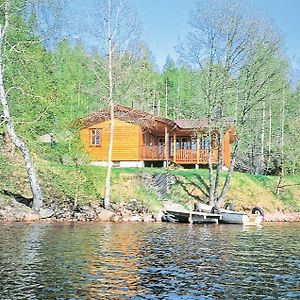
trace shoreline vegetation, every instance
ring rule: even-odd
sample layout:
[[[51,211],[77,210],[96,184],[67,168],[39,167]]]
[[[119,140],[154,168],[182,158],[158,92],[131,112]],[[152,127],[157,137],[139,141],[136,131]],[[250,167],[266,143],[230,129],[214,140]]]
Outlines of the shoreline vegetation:
[[[188,208],[198,201],[203,200],[203,195],[199,188],[199,178],[207,178],[209,172],[205,169],[183,169],[171,168],[167,169],[151,168],[136,169],[132,168],[114,168],[112,174],[112,211],[103,209],[105,173],[105,167],[91,166],[87,164],[75,165],[66,165],[45,160],[37,159],[37,167],[41,184],[45,197],[45,206],[38,215],[29,206],[31,199],[31,192],[21,160],[15,159],[11,161],[0,155],[0,222],[29,222],[43,220],[47,221],[96,222],[149,222],[160,221],[161,212],[168,204],[181,206]],[[300,176],[294,175],[285,177],[282,183],[284,187],[276,195],[276,190],[279,178],[275,176],[256,176],[245,173],[236,172],[233,176],[232,183],[225,202],[233,203],[237,211],[250,212],[254,206],[260,206],[265,210],[265,222],[300,222],[300,205],[298,200],[300,196],[299,182]],[[170,173],[170,183],[165,194],[161,194],[153,179],[157,174]]]

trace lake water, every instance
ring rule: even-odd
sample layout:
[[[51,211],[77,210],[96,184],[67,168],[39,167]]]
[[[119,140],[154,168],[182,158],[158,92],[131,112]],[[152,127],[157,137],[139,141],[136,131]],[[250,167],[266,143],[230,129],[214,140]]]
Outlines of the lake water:
[[[0,299],[184,299],[300,299],[300,224],[266,224],[261,228],[221,225],[149,224],[50,224],[46,223],[24,224],[0,224]]]

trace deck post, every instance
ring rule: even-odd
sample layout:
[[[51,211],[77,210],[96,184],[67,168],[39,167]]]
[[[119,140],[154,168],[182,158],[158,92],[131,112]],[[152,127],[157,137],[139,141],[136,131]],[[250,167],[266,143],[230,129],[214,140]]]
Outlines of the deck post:
[[[176,162],[176,135],[174,132],[173,139],[173,160],[175,164]]]
[[[164,148],[165,152],[164,150],[165,153],[164,154],[166,163],[166,165],[169,159],[169,135],[167,126],[165,126],[165,150]]]
[[[197,134],[196,147],[197,155],[196,153],[196,158],[198,167],[199,167],[200,157],[200,141],[199,134]]]

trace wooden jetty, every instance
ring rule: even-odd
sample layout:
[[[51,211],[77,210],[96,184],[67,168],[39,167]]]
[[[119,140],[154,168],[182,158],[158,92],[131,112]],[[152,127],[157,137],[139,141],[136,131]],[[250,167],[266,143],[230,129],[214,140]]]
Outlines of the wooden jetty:
[[[185,211],[178,211],[166,210],[165,213],[166,216],[169,217],[169,221],[173,222],[172,221],[173,218],[174,222],[187,223],[195,223],[199,224],[210,223],[214,223],[218,224],[221,219],[222,219],[222,215],[221,214],[217,214],[206,212]]]
[[[171,222],[189,223],[193,224],[194,223],[198,224],[213,223],[217,224],[220,223],[230,224],[251,225],[258,225],[263,221],[263,216],[256,214],[249,214],[241,212],[236,212],[227,210],[223,210],[219,213],[202,212],[190,211],[181,211],[165,210],[165,215],[166,221]]]

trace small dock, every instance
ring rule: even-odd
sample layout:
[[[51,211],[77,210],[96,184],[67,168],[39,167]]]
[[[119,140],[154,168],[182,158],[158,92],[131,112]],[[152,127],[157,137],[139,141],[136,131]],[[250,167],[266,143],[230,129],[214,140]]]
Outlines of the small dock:
[[[181,211],[165,210],[165,215],[175,222],[186,223],[191,223],[191,224],[195,223],[199,224],[212,223],[218,224],[221,219],[222,221],[222,215],[220,214],[216,214],[205,212],[185,211]]]

